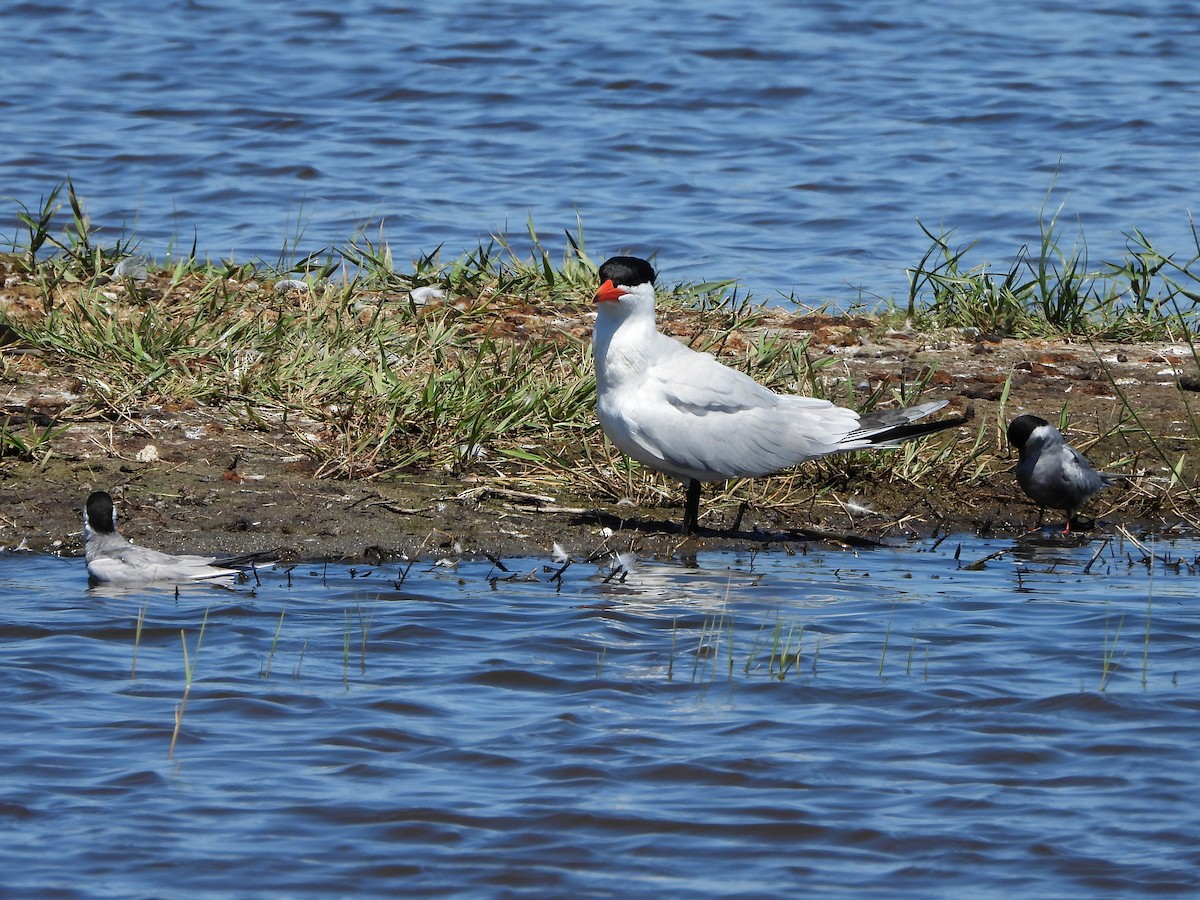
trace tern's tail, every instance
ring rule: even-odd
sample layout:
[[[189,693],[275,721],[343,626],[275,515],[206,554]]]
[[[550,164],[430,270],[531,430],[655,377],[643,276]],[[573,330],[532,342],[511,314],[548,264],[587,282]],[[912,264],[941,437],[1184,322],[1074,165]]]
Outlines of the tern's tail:
[[[213,567],[244,570],[266,568],[279,562],[282,555],[279,549],[245,553],[234,556],[216,557],[211,564]]]
[[[916,421],[944,407],[947,401],[933,401],[906,408],[877,411],[863,415],[859,421],[859,427],[849,435],[849,439],[866,439],[875,447],[891,447],[909,439],[933,433],[963,424],[969,420],[970,415],[958,416],[934,422],[920,423]]]

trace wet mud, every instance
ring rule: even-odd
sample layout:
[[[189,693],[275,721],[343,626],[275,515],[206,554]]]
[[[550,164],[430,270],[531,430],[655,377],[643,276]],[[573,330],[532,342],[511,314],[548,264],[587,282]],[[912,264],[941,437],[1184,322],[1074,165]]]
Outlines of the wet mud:
[[[1093,499],[1086,512],[1100,521],[1157,531],[1192,524],[1200,514],[1186,489],[1168,487],[1166,462],[1189,452],[1197,437],[1188,405],[1197,370],[1186,344],[1137,345],[973,337],[934,340],[916,333],[896,330],[869,340],[858,320],[825,316],[781,317],[778,327],[810,335],[812,352],[832,356],[848,377],[865,381],[914,381],[933,370],[926,396],[948,398],[952,410],[971,413],[972,421],[956,430],[964,457],[982,436],[993,459],[980,476],[947,484],[874,483],[855,479],[818,491],[803,512],[729,502],[712,505],[706,488],[702,534],[685,542],[678,533],[683,488],[676,490],[676,504],[643,509],[606,498],[575,496],[489,476],[488,472],[417,472],[360,481],[325,480],[294,434],[261,421],[244,428],[226,408],[142,409],[138,415],[58,420],[71,403],[71,380],[48,373],[35,357],[8,359],[4,395],[9,427],[66,424],[48,455],[0,460],[0,545],[69,554],[81,553],[80,514],[90,490],[110,490],[118,500],[123,532],[138,543],[170,551],[229,553],[271,549],[290,559],[334,559],[371,564],[419,555],[549,555],[557,544],[576,559],[629,548],[648,555],[672,555],[707,548],[776,548],[814,539],[869,543],[951,532],[1021,533],[1038,522],[1038,511],[1018,493],[1001,431],[1000,402],[1006,419],[1033,412],[1055,422],[1065,405],[1075,439],[1098,466],[1124,460],[1122,470],[1146,473]]]

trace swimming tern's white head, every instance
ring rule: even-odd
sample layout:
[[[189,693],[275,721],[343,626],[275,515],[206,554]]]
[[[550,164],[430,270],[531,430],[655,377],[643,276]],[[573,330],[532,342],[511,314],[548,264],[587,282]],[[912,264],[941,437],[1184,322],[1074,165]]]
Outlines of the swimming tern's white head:
[[[129,585],[156,582],[183,582],[204,580],[239,574],[249,557],[220,558],[195,555],[173,555],[134,545],[119,533],[116,526],[116,512],[112,498],[107,492],[95,491],[88,497],[83,515],[85,556],[89,580],[94,584]]]

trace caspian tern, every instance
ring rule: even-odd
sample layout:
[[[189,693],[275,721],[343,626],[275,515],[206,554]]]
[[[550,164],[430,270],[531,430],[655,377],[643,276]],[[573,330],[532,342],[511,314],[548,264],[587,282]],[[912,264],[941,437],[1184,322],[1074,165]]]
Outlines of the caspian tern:
[[[1096,471],[1085,456],[1065,441],[1060,431],[1044,418],[1026,414],[1013,419],[1007,430],[1008,441],[1018,450],[1019,460],[1015,470],[1018,482],[1024,493],[1042,509],[1051,508],[1064,510],[1068,515],[1063,532],[1068,534],[1074,514],[1089,498],[1104,488],[1112,485],[1117,477]]]
[[[650,468],[677,477],[688,486],[682,531],[686,535],[696,530],[701,483],[769,474],[823,455],[866,448],[894,447],[901,441],[963,423],[963,418],[919,424],[913,422],[945,406],[945,401],[928,402],[909,408],[860,414],[822,399],[775,393],[744,374],[657,331],[655,317],[655,272],[647,260],[617,255],[599,267],[600,286],[594,298],[598,309],[593,342],[597,382],[597,413],[603,431],[620,450]]]
[[[83,515],[85,556],[89,580],[94,584],[129,585],[156,582],[184,582],[205,580],[240,574],[242,569],[252,565],[253,556],[224,559],[194,555],[172,555],[134,545],[117,531],[115,510],[112,498],[107,492],[97,491],[88,497]]]

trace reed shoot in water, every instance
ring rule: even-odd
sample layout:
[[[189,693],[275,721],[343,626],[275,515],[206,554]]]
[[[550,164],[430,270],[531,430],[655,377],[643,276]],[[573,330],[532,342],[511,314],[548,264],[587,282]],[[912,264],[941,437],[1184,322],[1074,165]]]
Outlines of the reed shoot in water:
[[[286,606],[280,610],[280,615],[273,636],[269,650],[268,656],[260,674],[265,679],[269,679],[273,660],[281,632],[286,610]]]
[[[175,708],[174,727],[167,757],[172,759],[174,749],[180,733],[184,712],[194,678],[195,665],[203,639],[207,623],[209,609],[206,607],[193,652],[189,657],[187,640],[185,631],[181,629],[180,634],[184,660],[185,682],[185,688],[180,702]]]
[[[139,608],[137,616],[135,620],[135,640],[132,654],[130,674],[130,679],[135,681],[136,677],[137,657],[146,614],[149,603],[143,603]]]
[[[1109,617],[1106,613],[1104,639],[1102,659],[1102,668],[1099,686],[1099,690],[1104,692],[1119,668],[1120,662],[1117,658],[1119,639],[1123,624],[1124,614],[1118,618],[1116,628],[1110,639],[1109,634]]]

